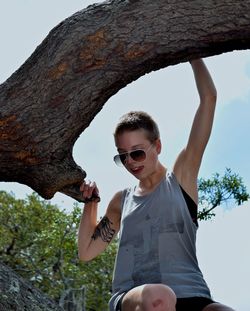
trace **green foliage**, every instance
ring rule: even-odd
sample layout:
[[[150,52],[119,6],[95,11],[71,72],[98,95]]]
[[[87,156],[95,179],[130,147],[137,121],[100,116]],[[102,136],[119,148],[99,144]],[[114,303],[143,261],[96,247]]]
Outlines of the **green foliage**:
[[[29,196],[25,200],[15,199],[14,195],[1,191],[0,194],[0,219],[1,223],[0,232],[1,236],[0,247],[0,260],[13,268],[19,274],[29,280],[37,287],[59,302],[64,293],[70,288],[79,289],[84,286],[86,295],[86,310],[105,310],[107,307],[107,302],[110,297],[112,273],[116,248],[116,243],[112,243],[108,248],[107,251],[90,263],[80,263],[78,259],[77,248],[77,233],[81,215],[81,210],[77,204],[74,207],[72,212],[68,214],[57,207],[44,200],[40,199],[38,195],[34,193]]]
[[[199,207],[198,218],[201,220],[206,220],[211,218],[215,215],[214,210],[217,206],[221,205],[226,202],[227,203],[233,200],[235,204],[240,205],[249,199],[249,195],[243,182],[241,177],[237,174],[231,172],[231,169],[227,168],[223,176],[221,176],[217,173],[214,174],[212,179],[206,179],[201,178],[198,183],[199,197]]]
[[[117,250],[117,242],[112,242],[106,252],[103,253],[90,262],[81,264],[85,267],[86,274],[85,275],[85,284],[88,284],[86,294],[86,300],[87,310],[99,311],[107,310],[108,306],[108,301],[111,296],[112,273],[113,271],[115,255]]]

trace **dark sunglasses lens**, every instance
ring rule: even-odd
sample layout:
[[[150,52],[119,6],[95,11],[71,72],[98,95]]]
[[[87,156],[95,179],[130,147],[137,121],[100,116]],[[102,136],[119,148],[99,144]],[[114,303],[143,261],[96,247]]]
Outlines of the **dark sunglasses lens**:
[[[118,155],[114,156],[114,161],[117,165],[121,165],[125,163],[126,157],[126,155],[124,154],[116,154]]]
[[[124,164],[126,160],[127,154],[120,154],[119,157],[121,163]]]
[[[140,162],[145,160],[146,158],[146,154],[144,150],[136,150],[131,152],[130,151],[129,156],[135,161]],[[128,153],[122,153],[124,154],[119,154],[115,156],[114,155],[114,160],[117,165],[124,165],[128,156]]]
[[[134,150],[136,151],[132,151],[130,154],[130,157],[135,161],[140,162],[145,160],[146,156],[146,154],[144,150]]]

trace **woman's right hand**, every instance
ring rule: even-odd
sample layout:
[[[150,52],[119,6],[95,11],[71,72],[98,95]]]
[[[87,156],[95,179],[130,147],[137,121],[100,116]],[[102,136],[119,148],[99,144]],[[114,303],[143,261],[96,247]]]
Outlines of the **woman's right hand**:
[[[97,186],[95,182],[88,181],[84,181],[81,185],[80,188],[81,193],[82,191],[82,195],[83,197],[84,203],[95,202],[97,202],[96,203],[100,201],[99,191]]]

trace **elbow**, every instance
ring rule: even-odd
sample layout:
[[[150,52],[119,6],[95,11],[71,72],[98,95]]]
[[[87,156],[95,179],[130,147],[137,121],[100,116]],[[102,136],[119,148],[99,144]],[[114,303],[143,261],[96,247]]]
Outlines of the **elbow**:
[[[199,91],[200,100],[201,102],[206,103],[212,104],[216,104],[217,96],[217,91],[215,86],[213,85],[212,85],[208,87],[200,92]]]
[[[215,87],[213,87],[207,95],[206,93],[206,100],[211,102],[216,103],[217,99],[217,91]]]
[[[80,256],[78,257],[80,262],[82,262],[86,263],[90,261],[90,260],[92,260],[87,257],[83,256]]]
[[[217,90],[215,89],[214,88],[213,92],[211,92],[210,96],[212,101],[215,103],[216,103],[217,99]]]
[[[215,93],[213,94],[211,94],[208,98],[207,100],[210,106],[214,109],[215,109],[217,100],[217,94]]]
[[[82,262],[88,262],[92,260],[93,258],[93,256],[91,256],[86,252],[79,252],[78,255],[79,261]]]
[[[216,90],[213,92],[209,92],[211,93],[206,94],[202,97],[201,98],[201,103],[203,103],[208,106],[212,108],[213,106],[213,110],[215,108],[217,99],[217,95]]]

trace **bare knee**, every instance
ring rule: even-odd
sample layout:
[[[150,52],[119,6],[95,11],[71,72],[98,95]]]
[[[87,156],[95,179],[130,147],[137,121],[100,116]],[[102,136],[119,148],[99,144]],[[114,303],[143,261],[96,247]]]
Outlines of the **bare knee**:
[[[176,297],[173,291],[168,286],[161,284],[145,284],[147,285],[142,285],[134,288],[129,291],[124,297],[122,303],[122,310],[125,311],[175,311]]]
[[[176,296],[172,289],[165,285],[161,284],[148,284],[143,287],[142,294],[142,310],[151,311],[175,311],[176,300]]]

